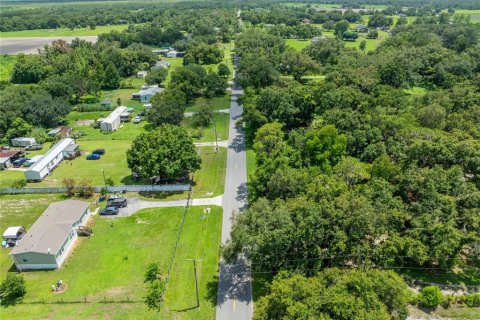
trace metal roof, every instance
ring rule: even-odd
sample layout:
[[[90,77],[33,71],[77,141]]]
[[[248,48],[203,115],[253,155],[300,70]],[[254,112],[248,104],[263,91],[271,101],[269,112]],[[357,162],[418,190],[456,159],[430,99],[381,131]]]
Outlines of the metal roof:
[[[108,117],[103,120],[103,122],[108,123],[112,123],[119,117],[121,113],[126,112],[124,111],[128,108],[124,106],[120,106],[118,107],[110,113]]]
[[[20,254],[30,252],[57,254],[57,253],[69,235],[72,228],[73,224],[80,220],[81,216],[89,206],[88,202],[77,200],[67,200],[51,203],[49,206],[37,220],[18,243],[11,251],[10,255]]]
[[[60,153],[69,145],[73,143],[75,141],[71,138],[64,138],[58,142],[44,154],[42,158],[39,160],[32,166],[26,171],[39,171],[41,170]]]
[[[21,229],[25,230],[23,226],[14,226],[6,229],[6,230],[3,234],[3,238],[16,238],[19,231],[23,230]]]

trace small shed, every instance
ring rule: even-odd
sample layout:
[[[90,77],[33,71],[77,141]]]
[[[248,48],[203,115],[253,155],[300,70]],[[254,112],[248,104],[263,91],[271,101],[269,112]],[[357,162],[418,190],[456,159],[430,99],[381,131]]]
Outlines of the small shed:
[[[167,58],[176,58],[177,56],[177,51],[173,50],[169,51],[166,55]]]
[[[110,99],[104,99],[101,103],[101,105],[106,107],[110,107],[114,104],[113,103]]]
[[[360,33],[368,33],[368,31],[369,31],[367,26],[363,25],[359,25],[355,27],[355,30]]]
[[[20,157],[20,156],[23,152],[15,150],[9,151],[11,150],[1,150],[0,153],[0,170],[4,170],[11,166],[13,161]]]
[[[24,235],[26,233],[26,229],[22,226],[14,226],[6,229],[6,230],[3,234],[4,244],[7,246],[14,246],[18,243],[16,242],[21,239]]]
[[[123,122],[129,122],[130,120],[131,113],[127,112],[124,112],[120,114],[120,121]]]
[[[76,157],[80,154],[80,149],[79,145],[74,143],[74,144],[69,145],[62,151],[64,158],[68,159],[72,159]]]
[[[147,75],[147,71],[141,71],[137,72],[137,78],[145,78]]]
[[[161,61],[156,61],[156,64],[150,69],[165,68],[169,68],[170,64],[168,61],[160,60]]]
[[[11,145],[17,147],[26,147],[32,145],[33,145],[36,143],[36,139],[34,138],[20,137],[18,137],[11,140]]]
[[[0,170],[4,170],[11,166],[12,164],[10,157],[0,157]]]

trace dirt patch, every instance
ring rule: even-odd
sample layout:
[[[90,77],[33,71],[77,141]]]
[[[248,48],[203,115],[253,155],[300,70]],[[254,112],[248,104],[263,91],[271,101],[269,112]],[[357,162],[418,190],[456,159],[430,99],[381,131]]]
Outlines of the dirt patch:
[[[117,296],[124,295],[126,291],[125,288],[126,287],[120,286],[122,287],[117,287],[111,288],[108,290],[106,292],[107,297],[113,297]]]
[[[77,120],[76,122],[76,126],[89,126],[93,123],[94,123],[95,120]]]
[[[61,289],[56,291],[53,291],[54,294],[61,294],[65,292],[67,289],[68,291],[68,284],[64,283],[63,282]]]
[[[145,220],[139,219],[141,218],[136,218],[136,220],[135,220],[137,224],[148,224],[150,223]]]

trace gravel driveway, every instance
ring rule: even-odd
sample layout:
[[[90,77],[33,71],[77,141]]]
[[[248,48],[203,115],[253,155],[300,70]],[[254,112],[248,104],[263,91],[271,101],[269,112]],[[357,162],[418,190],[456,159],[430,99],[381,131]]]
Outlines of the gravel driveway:
[[[133,197],[131,198],[127,198],[128,204],[126,208],[120,208],[118,215],[112,216],[104,216],[109,218],[126,217],[130,216],[140,210],[148,208],[174,207],[185,207],[187,204],[187,200],[161,201],[146,201]],[[190,204],[193,206],[214,205],[221,206],[222,200],[222,196],[216,196],[218,197],[208,198],[193,199]]]

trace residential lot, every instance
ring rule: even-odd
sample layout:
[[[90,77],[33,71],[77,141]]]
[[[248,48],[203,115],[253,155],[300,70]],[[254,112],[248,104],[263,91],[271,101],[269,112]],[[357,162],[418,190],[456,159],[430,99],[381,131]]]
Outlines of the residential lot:
[[[143,319],[158,319],[158,313],[148,310],[142,301],[145,294],[143,278],[147,265],[153,262],[159,263],[162,274],[166,274],[171,258],[184,211],[183,207],[145,209],[127,218],[107,219],[96,215],[92,217],[89,226],[94,230],[94,235],[88,238],[81,238],[63,267],[59,270],[27,272],[23,273],[27,284],[27,294],[23,304],[8,308],[8,313],[2,313],[2,319],[12,319],[67,318],[74,314],[76,319],[109,318],[132,318],[141,313]],[[210,213],[204,213],[203,207],[193,207],[188,210],[177,250],[162,314],[165,318],[186,319],[212,319],[215,311],[212,292],[216,293],[215,283],[220,245],[221,208],[212,207]],[[56,195],[0,196],[0,202],[3,209],[0,224],[2,230],[12,224],[23,224],[28,228],[51,202],[61,200],[64,196]],[[199,269],[200,307],[189,311],[178,312],[196,305],[196,301],[192,262],[188,260],[193,258],[202,260]],[[10,270],[13,264],[8,256],[9,249],[2,249],[0,256],[2,277]],[[50,286],[61,279],[66,285],[66,289],[60,293],[53,293]],[[20,200],[24,205],[20,211],[18,205]]]

